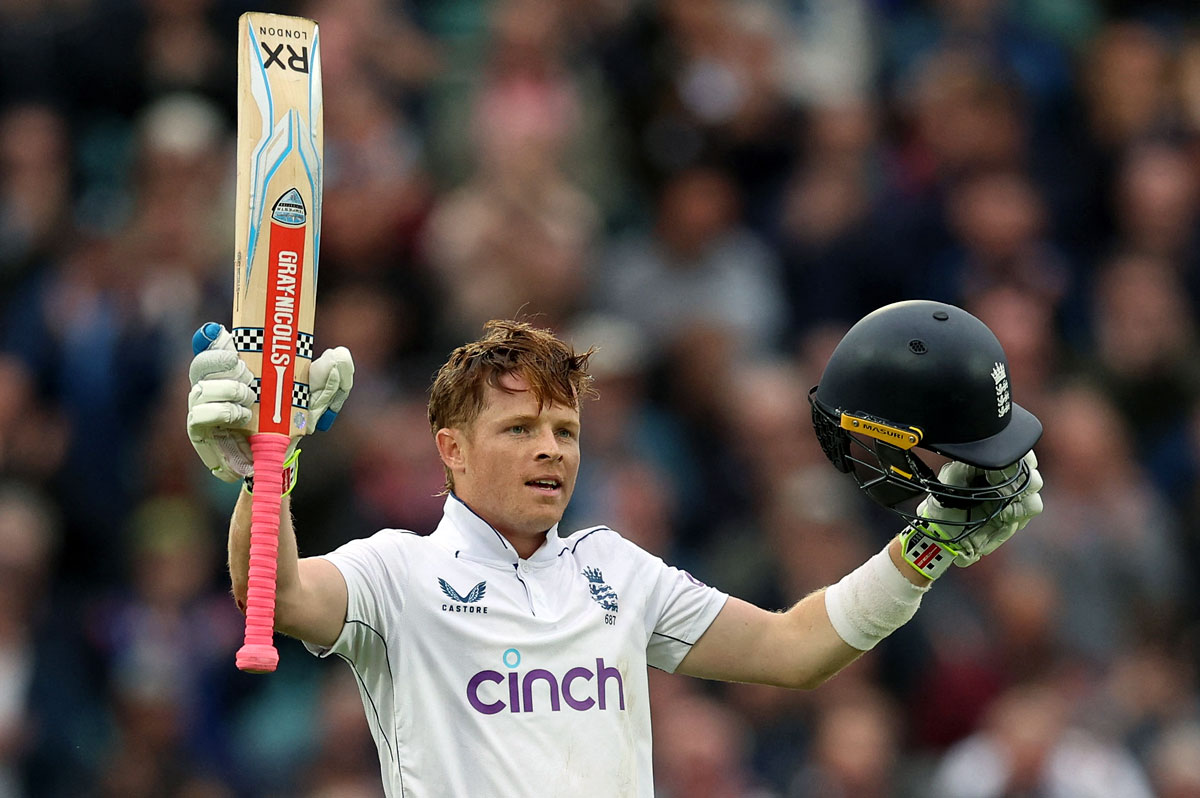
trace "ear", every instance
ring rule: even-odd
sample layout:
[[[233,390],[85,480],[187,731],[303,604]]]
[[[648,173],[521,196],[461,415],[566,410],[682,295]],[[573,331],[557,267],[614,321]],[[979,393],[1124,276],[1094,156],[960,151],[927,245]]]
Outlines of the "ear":
[[[455,428],[441,428],[435,435],[435,440],[439,455],[445,467],[453,474],[460,474],[465,472],[466,468],[465,435],[463,431]]]

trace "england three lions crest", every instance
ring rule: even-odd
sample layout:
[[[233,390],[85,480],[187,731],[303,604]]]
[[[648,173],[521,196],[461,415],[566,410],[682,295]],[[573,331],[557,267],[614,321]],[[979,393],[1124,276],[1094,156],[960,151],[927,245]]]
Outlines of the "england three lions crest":
[[[996,362],[991,372],[995,385],[996,394],[997,412],[998,417],[1002,418],[1011,410],[1011,397],[1005,365],[999,362]]]
[[[591,596],[603,609],[614,613],[618,611],[618,596],[615,590],[605,583],[602,572],[596,568],[585,568],[581,573],[588,579],[588,585]]]

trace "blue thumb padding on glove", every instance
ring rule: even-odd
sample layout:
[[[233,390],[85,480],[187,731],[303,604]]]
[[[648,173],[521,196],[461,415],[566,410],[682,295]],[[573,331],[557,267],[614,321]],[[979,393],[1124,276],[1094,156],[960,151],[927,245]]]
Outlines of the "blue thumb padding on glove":
[[[319,431],[327,431],[332,425],[336,419],[337,415],[337,411],[327,409],[321,416],[317,423],[316,428]]]
[[[196,355],[208,349],[211,344],[220,336],[221,325],[214,322],[208,322],[201,326],[193,336],[192,340],[193,354]]]

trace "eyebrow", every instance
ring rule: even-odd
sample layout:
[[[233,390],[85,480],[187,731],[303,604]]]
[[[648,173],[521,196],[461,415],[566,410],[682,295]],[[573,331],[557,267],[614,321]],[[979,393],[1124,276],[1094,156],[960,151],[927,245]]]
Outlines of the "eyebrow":
[[[535,422],[544,417],[546,414],[534,415],[526,414],[525,413],[502,417],[497,423],[505,426],[515,424],[527,424]],[[555,426],[568,426],[577,429],[580,427],[580,422],[576,419],[569,417],[559,420],[552,420]]]
[[[501,417],[497,423],[507,425],[518,423],[526,423],[534,421],[539,417],[527,414],[513,414],[515,415]]]

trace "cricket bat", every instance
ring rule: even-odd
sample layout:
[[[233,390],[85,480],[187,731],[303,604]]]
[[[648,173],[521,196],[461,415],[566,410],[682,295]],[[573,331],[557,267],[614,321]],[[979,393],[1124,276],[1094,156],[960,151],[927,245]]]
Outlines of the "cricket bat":
[[[275,671],[279,655],[273,643],[278,543],[284,458],[291,437],[308,432],[309,370],[313,353],[313,335],[322,196],[323,148],[323,110],[319,26],[310,19],[249,11],[239,18],[237,162],[233,314],[231,331],[236,349],[254,375],[258,398],[248,432],[255,467],[244,644],[235,655],[238,669],[256,673]]]

